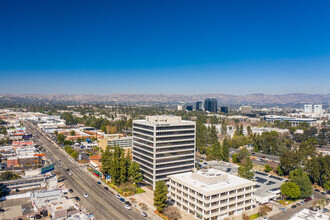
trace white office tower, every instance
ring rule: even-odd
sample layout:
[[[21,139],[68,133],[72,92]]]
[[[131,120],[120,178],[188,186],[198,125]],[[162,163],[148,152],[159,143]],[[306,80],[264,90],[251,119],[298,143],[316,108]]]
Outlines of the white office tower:
[[[133,120],[133,160],[140,164],[141,170],[145,181],[155,186],[156,181],[163,180],[167,180],[167,176],[170,175],[190,171],[195,166],[195,122],[183,120],[178,116],[147,116],[145,120]]]
[[[184,110],[183,109],[182,105],[178,105],[177,108],[178,111]]]
[[[304,113],[309,114],[309,113],[313,113],[312,105],[310,104],[305,104],[304,107]]]
[[[314,105],[314,113],[319,114],[321,115],[323,110],[322,109],[322,105]]]

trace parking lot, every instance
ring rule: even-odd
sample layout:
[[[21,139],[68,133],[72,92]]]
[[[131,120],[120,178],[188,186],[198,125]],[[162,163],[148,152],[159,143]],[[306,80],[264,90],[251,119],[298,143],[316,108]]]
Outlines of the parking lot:
[[[274,200],[280,196],[280,188],[283,183],[289,180],[284,178],[283,178],[268,174],[268,173],[261,172],[259,171],[255,171],[255,175],[254,178],[257,183],[256,188],[256,194],[255,192],[257,202],[261,203],[265,203],[271,200]]]

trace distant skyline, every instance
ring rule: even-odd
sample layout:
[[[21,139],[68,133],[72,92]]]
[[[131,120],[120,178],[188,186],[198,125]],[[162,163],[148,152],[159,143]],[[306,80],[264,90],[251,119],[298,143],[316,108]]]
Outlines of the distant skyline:
[[[301,93],[316,94],[330,94],[330,22],[330,1],[318,1],[314,4],[310,1],[237,1],[193,1],[156,1],[100,1],[94,2],[82,0],[78,1],[40,1],[6,0],[0,2],[0,94],[126,94],[130,93],[143,94],[222,94],[243,95],[256,93],[273,94]]]

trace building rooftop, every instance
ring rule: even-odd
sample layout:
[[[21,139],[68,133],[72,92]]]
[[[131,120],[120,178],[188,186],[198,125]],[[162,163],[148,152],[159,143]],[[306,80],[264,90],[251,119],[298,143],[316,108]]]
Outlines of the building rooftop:
[[[133,121],[147,124],[152,124],[169,125],[177,125],[175,124],[181,125],[185,123],[188,124],[196,123],[195,122],[186,120],[182,120],[181,116],[167,115],[156,115],[154,116],[146,116],[146,119],[139,120],[135,120]]]
[[[183,184],[191,186],[191,188],[195,188],[199,191],[202,191],[206,194],[210,194],[214,191],[221,191],[221,189],[232,188],[238,187],[242,185],[246,186],[246,184],[255,185],[255,183],[246,179],[241,178],[216,169],[210,168],[212,169],[203,169],[196,171],[177,174],[169,176],[170,179],[176,180]]]
[[[312,211],[307,209],[304,209],[299,212],[293,215],[289,220],[328,220],[329,218],[329,216],[322,214],[321,213]]]

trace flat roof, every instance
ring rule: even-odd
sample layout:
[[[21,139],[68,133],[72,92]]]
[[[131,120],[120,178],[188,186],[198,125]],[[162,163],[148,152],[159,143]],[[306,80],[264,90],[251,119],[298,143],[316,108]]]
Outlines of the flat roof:
[[[229,188],[239,188],[240,186],[245,187],[246,185],[249,186],[255,185],[256,184],[252,181],[236,176],[227,173],[216,169],[211,168],[206,171],[208,172],[202,172],[206,170],[205,169],[199,170],[195,173],[202,176],[202,177],[211,178],[218,175],[223,176],[227,176],[226,181],[219,181],[216,183],[211,184],[207,184],[206,182],[199,180],[193,177],[193,172],[189,172],[178,174],[170,175],[169,178],[177,181],[182,184],[190,187],[191,188],[196,189],[200,192],[204,192],[206,194],[211,194],[212,192],[219,191]]]

